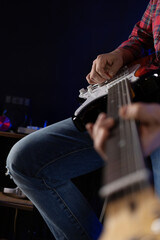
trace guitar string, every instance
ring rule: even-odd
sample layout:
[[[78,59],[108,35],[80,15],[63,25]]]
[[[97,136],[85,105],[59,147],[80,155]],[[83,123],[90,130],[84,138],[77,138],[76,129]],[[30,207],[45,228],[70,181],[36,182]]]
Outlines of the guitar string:
[[[120,154],[121,172],[121,177],[123,177],[127,174],[129,173],[129,167],[128,154],[127,147],[128,143],[126,127],[125,123],[123,119],[119,117],[119,125],[120,137],[119,142]],[[118,113],[120,108],[120,107],[124,105],[126,103],[125,100],[125,95],[123,83],[125,81],[123,80],[118,83],[119,92],[118,90],[118,94],[119,96],[118,109]],[[123,190],[121,196],[124,197],[122,196],[126,193],[125,190]]]
[[[137,170],[136,167],[135,156],[134,152],[136,151],[133,139],[136,141],[137,140],[131,137],[134,135],[134,132],[132,131],[131,122],[132,121],[128,120],[127,121],[120,118],[120,122],[119,129],[121,133],[120,140],[121,142],[122,140],[122,146],[120,146],[121,156],[120,160],[122,168],[121,173],[122,176],[124,176],[131,173],[136,171]],[[130,92],[128,91],[129,87],[128,84],[127,79],[123,79],[118,85],[120,89],[121,90],[117,92],[121,96],[118,98],[122,100],[119,103],[119,107],[131,103],[131,101]],[[132,183],[131,186],[127,189],[125,189],[123,190],[124,194],[128,193],[129,190],[130,192],[130,199],[133,199],[134,187]]]
[[[123,167],[121,165],[121,161],[120,163],[119,156],[122,160],[123,156],[118,155],[118,150],[120,150],[119,146],[117,144],[119,143],[119,139],[123,136],[120,136],[121,133],[121,135],[125,132],[123,131],[120,132],[118,128],[116,134],[114,131],[113,135],[120,135],[118,136],[117,137],[117,142],[115,138],[117,136],[112,136],[113,138],[113,140],[110,139],[110,142],[109,147],[111,147],[107,149],[107,154],[112,157],[112,161],[109,162],[108,171],[108,182],[118,179],[121,174],[122,176],[122,171]],[[120,89],[118,84],[116,84],[110,88],[108,94],[108,114],[109,116],[115,118],[113,119],[118,119],[118,111],[119,105],[121,101],[120,96]],[[123,151],[119,151],[120,155],[122,152],[122,154],[124,153]],[[114,146],[111,145],[113,142]],[[113,130],[116,131],[116,129]],[[114,171],[111,170],[114,169]],[[115,148],[117,149],[114,149]]]
[[[133,172],[134,172],[134,161],[132,145],[132,141],[131,134],[132,136],[130,125],[130,121],[126,121],[120,118],[121,122],[121,125],[124,127],[120,130],[124,132],[123,133],[124,139],[123,138],[124,143],[124,147],[122,148],[121,149],[122,152],[124,152],[124,158],[121,159],[121,160],[123,163],[124,168],[123,169],[123,176],[125,176]],[[127,87],[129,86],[126,86],[126,78],[119,83],[121,89],[120,94],[122,99],[121,104],[121,106],[128,104],[129,98],[129,97],[127,94]],[[128,189],[124,189],[124,194],[128,193]],[[130,187],[132,193],[132,184]],[[132,199],[132,196],[131,197]]]
[[[145,167],[144,163],[144,159],[142,153],[140,142],[138,134],[138,130],[137,128],[136,121],[134,120],[129,120],[131,136],[131,143],[133,147],[132,149],[131,147],[132,152],[131,153],[131,158],[133,155],[133,161],[130,162],[135,165],[132,167],[136,170],[135,171],[142,169],[146,168]],[[128,80],[126,79],[125,83],[126,87],[126,92],[128,100],[128,104],[130,104],[132,102],[131,99],[131,95],[130,84]],[[139,189],[140,191],[143,187],[143,183],[140,181],[138,184]],[[132,190],[133,193],[136,189],[136,186],[133,185]]]
[[[108,98],[108,114],[115,119],[119,119],[118,114],[118,110],[119,108],[122,104],[122,100],[120,92],[122,91],[119,84],[116,84],[109,89]],[[116,180],[119,176],[120,174],[122,177],[122,169],[124,169],[124,168],[122,164],[124,163],[118,159],[120,158],[121,159],[126,158],[125,153],[125,151],[120,151],[120,154],[121,156],[116,156],[113,160],[115,161],[110,162],[109,167],[112,169],[112,165],[114,168],[114,174],[112,170],[112,175],[111,177],[112,181],[115,177]],[[119,143],[119,139],[122,139],[121,145],[122,143],[123,145],[123,139],[126,139],[124,133],[126,132],[122,129],[124,129],[123,122],[122,123],[121,119],[119,123],[120,129],[118,129],[120,135],[118,141]],[[114,147],[118,148],[115,151],[118,151],[118,149],[120,150],[120,145]],[[111,171],[109,171],[109,179],[110,177]],[[110,149],[107,150],[110,151]],[[114,152],[113,153],[114,155]]]
[[[136,150],[135,142],[137,143],[136,139],[137,139],[134,133],[135,133],[135,128],[134,130],[132,126],[133,124],[129,121],[122,121],[121,119],[120,124],[120,139],[124,137],[126,140],[128,144],[125,147],[125,150],[123,150],[124,148],[121,147],[121,157],[119,157],[123,160],[118,163],[120,164],[115,164],[115,166],[118,165],[120,171],[121,177],[122,175],[122,171],[124,171],[123,175],[127,172],[132,172],[138,168],[138,164],[136,168],[135,155],[135,151],[137,154],[137,148]],[[114,99],[118,99],[117,98],[116,96],[118,95],[119,99],[118,98],[119,104],[116,100],[114,103],[115,106],[115,103],[118,107],[118,108],[122,105],[130,103],[130,97],[129,90],[127,94],[126,90],[128,89],[128,86],[124,86],[124,84],[128,85],[127,82],[128,81],[122,81],[122,84],[117,84],[110,89],[109,93],[109,97],[110,95],[111,99],[108,99],[112,101],[112,97],[114,97]],[[109,110],[109,114],[113,117],[117,117],[117,113],[118,111],[116,107],[111,107],[107,110]],[[116,179],[118,176],[117,169],[114,174],[113,174]],[[131,133],[131,131],[134,136],[133,138],[130,137]],[[126,168],[125,166],[124,168],[125,164],[123,159],[126,159]],[[131,162],[130,158],[134,158],[133,159]],[[121,86],[121,89],[119,89],[119,86]],[[133,151],[131,147],[131,146],[133,146]],[[114,96],[113,93],[113,89],[114,91]],[[134,163],[135,165],[134,167],[133,165]],[[117,88],[118,85],[118,90]],[[121,164],[121,168],[120,166]]]
[[[110,99],[112,104],[112,108],[111,106],[110,109],[109,116],[113,117],[114,119],[118,119],[118,93],[117,95],[118,89],[118,85],[116,84],[115,86],[110,89]],[[115,178],[116,180],[119,175],[120,166],[119,165],[118,152],[117,155],[116,153],[119,149],[117,145],[116,145],[119,139],[119,133],[118,129],[115,129],[116,132],[114,138],[116,137],[117,138],[117,142],[113,141],[115,146],[114,147],[116,148],[114,152],[116,154],[116,157],[115,154],[112,162],[112,165],[111,168],[113,165],[114,169],[116,165],[116,168],[114,172],[112,172],[112,174],[111,179]],[[116,140],[115,138],[114,140]]]
[[[120,153],[121,170],[121,176],[124,176],[126,171],[127,170],[125,170],[127,166],[126,167],[126,162],[123,161],[126,159],[127,159],[126,148],[126,139],[124,126],[124,122],[120,117],[119,119],[119,126],[120,136],[119,145],[120,151],[121,155]],[[119,91],[118,90],[119,99],[118,106],[118,110],[119,112],[119,108],[123,105],[123,101],[122,90],[123,92],[121,81],[118,85]]]
[[[123,146],[123,140],[125,136],[124,135],[123,127],[123,123],[119,117],[118,115],[119,123],[119,135],[122,142],[121,143]],[[125,158],[124,153],[126,152],[122,151],[120,144],[120,143],[119,141],[120,154],[120,166],[121,176],[123,173],[124,165],[122,160],[121,162],[121,159],[124,159]],[[122,104],[122,100],[120,92],[121,91],[120,86],[118,83],[118,92],[117,90],[118,97],[118,101],[117,105],[118,109],[120,108]]]
[[[127,158],[128,163],[127,165],[128,169],[127,167],[128,172],[131,172],[135,170],[134,161],[134,151],[132,146],[133,146],[132,136],[133,132],[131,130],[130,120],[123,120],[125,128],[126,139],[127,145],[126,144]],[[123,87],[123,91],[122,89],[123,95],[123,105],[125,105],[129,104],[130,100],[130,96],[127,92],[127,88],[128,89],[126,78],[122,83]]]
[[[129,133],[130,133],[129,123],[121,119],[119,119],[119,133],[120,135],[118,141],[119,139],[118,147],[120,150],[120,161],[116,159],[114,160],[117,161],[118,161],[119,165],[117,166],[119,166],[118,170],[120,170],[120,174],[121,176],[127,174],[125,173],[129,171],[130,164],[129,166],[129,158],[128,147],[129,149],[131,145],[129,136],[126,135]],[[114,102],[116,106],[112,107],[110,115],[111,115],[115,118],[119,118],[118,115],[118,113],[119,107],[125,104],[127,104],[125,93],[125,90],[123,85],[121,81],[120,83],[115,85],[111,90],[113,90],[110,92],[114,92],[114,96],[113,94],[114,99],[115,99],[119,100]],[[126,162],[124,162],[124,159],[126,159]],[[130,144],[126,144],[126,142],[128,143]],[[118,97],[118,98],[116,97],[117,95]],[[114,109],[114,113],[113,111]]]
[[[118,115],[119,108],[123,105],[128,103],[128,97],[126,92],[124,92],[124,88],[124,86],[122,86],[124,81],[121,82],[123,83],[117,84],[109,89],[108,96],[108,115],[116,119],[117,118],[119,118]],[[129,141],[131,141],[131,138],[128,139],[128,135],[126,139],[125,133],[126,134],[125,124],[124,120],[120,119],[119,120],[119,140],[120,138],[122,142],[120,143],[123,145],[123,143],[124,139],[127,143],[126,142],[124,146],[120,146],[119,145],[120,151],[120,161],[117,163],[119,163],[118,168],[116,167],[120,171],[119,173],[121,176],[126,174],[126,169],[128,169],[130,168],[129,157],[130,157],[127,150],[126,152],[128,140]],[[107,201],[108,200],[106,197],[104,204],[104,208],[103,208],[101,213],[100,220],[102,221],[104,214],[104,209],[106,209]],[[116,164],[112,162],[111,161],[112,165],[115,164],[112,169],[111,163],[109,166],[111,167],[111,171],[112,170],[115,169]],[[110,170],[110,168],[107,167],[108,171],[107,172],[107,176],[109,177],[111,173]],[[118,177],[118,174],[115,173],[115,177]],[[122,95],[123,91],[124,93],[123,97]],[[125,150],[123,152],[123,150],[125,146]],[[113,103],[114,107],[111,106]],[[131,146],[132,141],[129,145]],[[131,154],[132,156],[134,155],[132,154]],[[126,163],[125,161],[126,158]],[[115,172],[118,170],[114,171]],[[127,168],[126,166],[127,164]]]
[[[117,140],[117,144],[119,144],[115,147],[118,148],[114,151],[118,151],[119,149],[119,156],[117,153],[117,156],[113,159],[112,164],[109,165],[111,170],[109,173],[112,172],[111,180],[116,180],[120,178],[118,177],[122,177],[125,176],[126,173],[128,173],[129,166],[127,166],[128,164],[128,158],[126,148],[126,142],[125,144],[126,138],[126,132],[124,122],[123,120],[119,118],[118,113],[119,109],[124,103],[124,98],[122,93],[124,92],[121,82],[119,82],[112,86],[109,92],[109,97],[108,101],[109,105],[109,116],[111,116],[115,119],[119,119],[119,125],[117,128],[117,129],[119,133],[119,137]],[[111,109],[111,104],[113,105]],[[113,170],[114,168],[114,172]]]
[[[130,166],[129,159],[129,153],[131,150],[131,146],[130,139],[128,135],[130,135],[129,126],[128,122],[123,120],[124,119],[121,119],[122,124],[123,124],[124,140],[123,139],[124,143],[124,147],[123,149],[121,147],[121,151],[123,151],[124,148],[125,153],[125,158],[121,160],[124,161],[125,161],[125,162],[124,166],[125,164],[124,174],[129,173]],[[122,102],[121,106],[126,105],[127,103],[126,94],[126,90],[124,84],[124,80],[121,82],[120,83],[121,90],[120,92],[122,100]],[[126,158],[126,162],[125,160]]]
[[[119,135],[120,139],[126,139],[127,145],[126,143],[125,150],[124,152],[122,147],[120,153],[120,165],[114,162],[114,166],[118,165],[118,168],[116,169],[115,180],[118,175],[117,171],[118,169],[119,170],[121,174],[125,175],[125,171],[130,172],[130,171],[139,170],[139,168],[143,168],[144,166],[143,161],[143,157],[141,149],[139,142],[139,137],[137,133],[137,127],[135,121],[131,120],[130,121],[126,121],[119,119]],[[116,84],[111,87],[108,91],[108,102],[107,107],[108,111],[108,115],[114,118],[118,118],[118,110],[120,106],[131,103],[131,93],[129,88],[128,79],[123,79],[120,84]],[[130,192],[132,193],[136,190],[136,186],[133,184],[131,184],[132,191]],[[143,188],[143,184],[140,180],[139,186],[141,190]],[[132,133],[131,136],[133,137],[129,137],[130,135],[125,133],[127,132]],[[106,208],[107,202],[107,197],[105,201],[105,207],[103,208]],[[115,169],[111,167],[112,168],[108,168],[109,171]],[[125,92],[123,97],[121,93]],[[123,159],[127,159],[126,163]],[[127,148],[128,144],[129,142],[129,148],[128,146]],[[120,143],[123,145],[123,142]],[[126,156],[127,154],[127,158],[125,158]],[[133,159],[131,162],[131,158]],[[108,104],[111,103],[112,101],[112,104]],[[121,89],[120,87],[121,84]],[[113,166],[113,161],[112,164]]]
[[[128,172],[135,172],[137,170],[135,160],[135,152],[136,150],[134,146],[134,139],[136,142],[136,139],[132,136],[134,135],[134,131],[131,130],[133,130],[131,126],[131,120],[123,120],[125,127],[126,134],[127,146],[128,146],[126,150],[127,150],[127,154],[128,168]],[[129,85],[127,80],[126,78],[123,82],[123,90],[125,98],[124,101],[123,105],[127,105],[131,103],[131,95],[129,89]],[[133,194],[135,189],[133,184],[131,184],[130,189],[130,199],[133,199]]]

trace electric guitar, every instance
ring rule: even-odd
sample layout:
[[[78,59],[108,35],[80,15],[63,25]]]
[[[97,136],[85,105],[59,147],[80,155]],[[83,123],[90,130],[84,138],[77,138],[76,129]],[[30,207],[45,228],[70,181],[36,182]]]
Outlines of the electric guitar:
[[[151,55],[134,62],[131,64],[122,68],[117,74],[114,78],[101,84],[89,85],[86,90],[85,88],[80,89],[79,99],[82,104],[80,106],[75,112],[72,119],[77,128],[81,131],[85,131],[85,124],[89,122],[95,122],[97,117],[100,112],[106,112],[107,110],[106,106],[108,95],[108,91],[110,87],[114,84],[122,81],[126,78],[130,83],[133,94],[132,101],[155,102],[160,102],[160,70],[159,66],[153,64],[155,56]]]
[[[73,120],[76,125],[81,131],[85,130],[85,124],[90,121],[95,121],[99,112],[106,111],[107,115],[116,119],[116,126],[112,129],[110,137],[105,145],[105,149],[108,160],[104,168],[103,177],[103,185],[100,190],[100,195],[107,200],[105,212],[104,227],[99,240],[160,240],[160,201],[156,196],[150,183],[150,171],[146,168],[139,139],[137,125],[134,120],[124,120],[119,118],[118,111],[120,107],[133,101],[160,102],[160,74],[157,66],[151,68],[145,66],[151,66],[151,57],[148,57],[122,69],[112,81],[106,82],[102,85],[97,85],[90,86],[85,90],[80,90],[80,98],[84,99],[83,103],[76,111],[74,115]]]

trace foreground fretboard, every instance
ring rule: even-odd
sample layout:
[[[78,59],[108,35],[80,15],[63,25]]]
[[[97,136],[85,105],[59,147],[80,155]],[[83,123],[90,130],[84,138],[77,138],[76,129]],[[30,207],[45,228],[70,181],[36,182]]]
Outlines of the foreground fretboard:
[[[108,159],[107,165],[105,169],[104,180],[104,186],[101,190],[102,195],[106,196],[131,185],[136,183],[145,181],[148,177],[148,173],[146,169],[145,169],[143,157],[139,140],[137,128],[136,124],[134,120],[124,120],[120,118],[118,113],[121,106],[131,103],[131,93],[128,79],[124,79],[116,83],[110,84],[108,92],[108,104],[107,108],[108,110],[107,115],[114,118],[116,122],[114,129],[112,129],[111,135],[106,145],[106,152]]]

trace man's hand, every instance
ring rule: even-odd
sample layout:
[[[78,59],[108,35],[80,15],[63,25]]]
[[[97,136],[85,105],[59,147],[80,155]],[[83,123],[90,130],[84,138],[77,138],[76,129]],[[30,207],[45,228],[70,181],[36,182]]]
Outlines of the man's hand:
[[[149,155],[160,146],[160,104],[150,104],[136,103],[126,106],[122,107],[119,112],[120,116],[124,119],[134,119],[140,121],[140,124],[139,131],[142,147],[144,153],[144,157]]]
[[[144,156],[147,156],[157,148],[160,147],[160,105],[158,104],[152,104],[134,103],[136,104],[127,105],[121,108],[120,109],[119,113],[120,117],[127,120],[127,119],[131,119],[138,120],[140,123],[139,132]],[[86,127],[90,135],[94,142],[94,146],[98,153],[100,154],[103,159],[107,159],[106,153],[104,151],[104,145],[109,135],[111,127],[113,127],[114,123],[113,119],[109,118],[107,118],[106,114],[103,113],[99,115],[95,124],[90,124],[92,123],[87,124]]]
[[[101,83],[112,78],[112,77],[116,75],[120,68],[133,59],[133,58],[132,54],[128,51],[123,49],[117,49],[112,52],[104,54],[98,55],[96,59],[93,62],[93,64],[90,72],[87,76],[86,78],[89,84],[92,84]]]
[[[114,125],[114,120],[111,118],[107,118],[107,115],[104,113],[100,113],[98,117],[95,124],[91,123],[86,124],[86,128],[88,131],[90,135],[94,142],[94,147],[95,149],[100,155],[104,160],[107,160],[107,157],[105,151],[104,153],[104,149],[105,143],[106,141],[109,136],[110,132],[110,130]]]

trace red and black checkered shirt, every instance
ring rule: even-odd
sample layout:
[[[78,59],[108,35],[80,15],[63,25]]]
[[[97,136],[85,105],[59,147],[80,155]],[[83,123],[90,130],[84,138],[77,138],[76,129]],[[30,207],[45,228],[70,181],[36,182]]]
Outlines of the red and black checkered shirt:
[[[143,56],[145,50],[153,50],[155,53],[158,61],[160,64],[160,0],[150,0],[146,10],[143,15],[141,21],[138,22],[134,27],[130,36],[129,35],[129,39],[121,44],[120,47],[127,49],[132,52],[136,59],[142,56]]]

